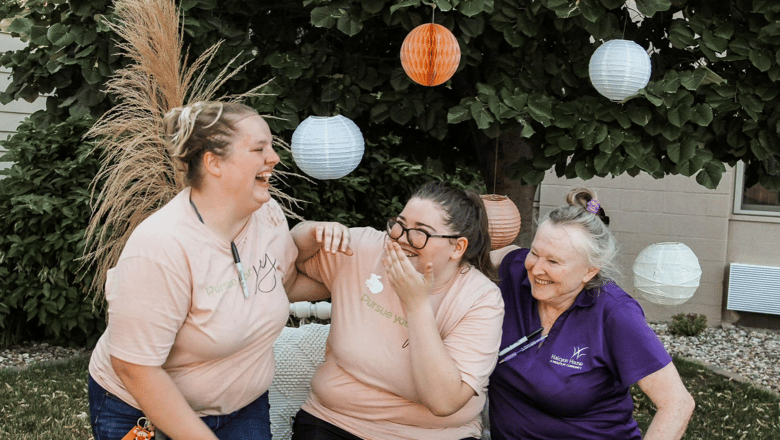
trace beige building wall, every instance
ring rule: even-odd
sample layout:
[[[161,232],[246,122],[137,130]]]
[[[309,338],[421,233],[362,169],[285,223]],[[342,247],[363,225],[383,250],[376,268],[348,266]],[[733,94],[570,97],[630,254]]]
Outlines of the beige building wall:
[[[727,263],[737,263],[763,266],[780,267],[780,215],[754,215],[732,214],[729,224]],[[750,326],[780,329],[780,315],[768,314],[726,310],[728,284],[726,279],[724,299],[723,316],[727,321]],[[776,302],[767,306],[776,311],[780,298],[776,298]],[[756,305],[758,309],[763,309],[762,304],[759,300]],[[765,286],[771,289],[777,290],[777,286]]]
[[[16,132],[16,126],[32,113],[41,109],[45,109],[45,98],[40,98],[32,103],[21,100],[13,101],[5,105],[0,105],[0,140],[5,140],[11,135]],[[0,32],[0,52],[4,52],[10,50],[17,50],[25,46],[24,43],[6,33]],[[11,70],[0,66],[0,90],[4,91],[11,81]],[[6,168],[11,165],[0,161],[0,169]],[[0,156],[4,155],[5,151],[0,145]]]
[[[639,301],[649,321],[665,321],[679,313],[698,313],[707,315],[709,325],[717,325],[721,322],[725,271],[728,259],[730,219],[733,199],[734,171],[729,169],[716,189],[709,190],[701,186],[693,178],[671,175],[657,180],[643,173],[634,178],[628,175],[587,180],[558,178],[553,171],[549,171],[540,187],[540,216],[559,205],[565,204],[565,195],[572,187],[583,186],[595,191],[610,219],[610,226],[621,247],[619,258],[623,279],[616,280],[621,287]],[[662,306],[651,303],[634,291],[632,266],[637,255],[647,246],[661,242],[681,242],[691,248],[698,258],[702,271],[701,282],[693,297],[684,304],[676,306]]]

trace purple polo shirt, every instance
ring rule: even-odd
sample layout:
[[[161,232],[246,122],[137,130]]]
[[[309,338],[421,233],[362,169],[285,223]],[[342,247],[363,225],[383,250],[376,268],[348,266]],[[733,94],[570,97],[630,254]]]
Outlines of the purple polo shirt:
[[[632,416],[633,404],[629,389],[632,384],[667,365],[672,360],[652,329],[647,324],[639,303],[611,282],[596,295],[591,291],[580,292],[573,305],[557,319],[543,342],[498,365],[490,378],[488,393],[491,437],[495,440],[513,439],[641,439],[641,434]],[[541,327],[536,301],[533,297],[524,262],[529,250],[519,249],[505,256],[499,271],[500,286],[505,302],[505,311],[501,349],[507,347],[522,337]]]

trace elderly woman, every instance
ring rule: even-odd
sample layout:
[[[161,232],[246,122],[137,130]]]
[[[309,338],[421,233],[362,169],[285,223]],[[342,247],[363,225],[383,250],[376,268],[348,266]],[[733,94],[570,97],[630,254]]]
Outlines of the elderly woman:
[[[308,278],[298,275],[294,264],[297,254],[282,208],[271,197],[269,180],[280,159],[273,149],[270,128],[254,109],[236,103],[200,102],[170,110],[164,121],[171,154],[186,172],[188,187],[134,229],[115,267],[109,271],[106,287],[109,326],[98,342],[89,364],[89,398],[92,428],[96,440],[117,440],[123,438],[144,417],[173,439],[271,439],[267,390],[274,373],[273,343],[290,316],[286,291],[298,287],[318,289]]]
[[[558,208],[542,219],[530,249],[506,248],[493,252],[494,261],[501,261],[499,272],[501,290],[506,306],[499,363],[490,378],[489,407],[492,439],[641,439],[641,433],[632,415],[633,403],[628,389],[636,382],[658,408],[644,439],[678,439],[682,437],[695,406],[667,352],[647,323],[640,305],[611,280],[617,272],[613,260],[617,252],[616,240],[607,227],[608,219],[593,194],[585,189],[575,189],[567,197],[568,206]]]
[[[500,291],[489,277],[495,271],[489,257],[490,243],[484,206],[478,196],[441,183],[428,183],[415,192],[401,213],[389,219],[384,232],[369,227],[348,229],[336,223],[301,223],[291,230],[299,250],[298,264],[302,272],[325,284],[332,293],[333,315],[324,362],[315,373],[309,398],[295,419],[293,439],[434,439],[452,440],[481,437],[480,411],[484,405],[488,377],[496,362],[503,310]]]

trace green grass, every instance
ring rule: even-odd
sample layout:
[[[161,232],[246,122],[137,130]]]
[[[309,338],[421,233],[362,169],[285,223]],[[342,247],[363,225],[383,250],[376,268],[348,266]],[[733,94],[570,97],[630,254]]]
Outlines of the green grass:
[[[683,439],[692,440],[736,439],[741,440],[759,440],[780,439],[780,396],[756,387],[736,382],[715,374],[696,363],[675,358],[674,362],[688,390],[696,402],[696,408]],[[636,385],[632,389],[635,406],[634,416],[644,433],[649,424],[656,408]]]
[[[59,440],[74,439],[83,440],[92,438],[88,412],[87,375],[89,356],[84,356],[64,362],[42,363],[20,371],[8,370],[0,370],[0,439],[39,440]]]
[[[52,363],[35,365],[22,371],[0,370],[0,439],[28,440],[71,439],[86,440],[91,438],[88,414],[87,385],[87,367],[89,358],[85,356],[62,363]],[[700,439],[715,440],[720,439],[757,440],[780,439],[780,396],[749,385],[737,383],[712,373],[695,363],[675,359],[675,363],[688,389],[696,400],[697,406],[684,439]],[[651,401],[635,386],[632,391],[635,401],[634,415],[644,432],[655,410]]]

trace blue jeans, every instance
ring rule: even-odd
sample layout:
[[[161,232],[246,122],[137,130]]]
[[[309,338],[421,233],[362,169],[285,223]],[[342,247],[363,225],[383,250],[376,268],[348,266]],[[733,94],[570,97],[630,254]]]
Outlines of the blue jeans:
[[[89,376],[89,406],[92,429],[95,440],[120,440],[136,425],[139,418],[144,417],[143,413],[107,391]],[[220,440],[271,440],[268,392],[246,406],[230,414],[215,416],[206,416],[201,418]]]

